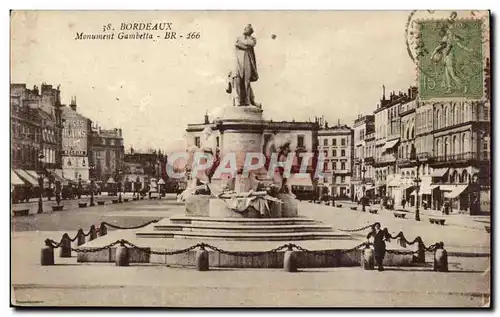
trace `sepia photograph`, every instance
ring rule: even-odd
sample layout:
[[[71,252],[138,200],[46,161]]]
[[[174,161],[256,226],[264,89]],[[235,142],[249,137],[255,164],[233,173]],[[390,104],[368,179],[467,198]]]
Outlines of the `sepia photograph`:
[[[244,11],[98,11],[11,10],[10,15],[10,281],[10,306],[16,308],[50,307],[239,308],[491,308],[492,282],[491,215],[492,211],[491,14],[488,10]]]

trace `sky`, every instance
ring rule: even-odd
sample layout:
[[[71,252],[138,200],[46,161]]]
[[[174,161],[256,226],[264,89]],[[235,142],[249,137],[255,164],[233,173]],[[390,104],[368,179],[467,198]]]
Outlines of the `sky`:
[[[111,11],[37,12],[13,12],[11,20],[11,83],[26,83],[29,87],[43,83],[61,85],[62,102],[68,104],[72,95],[76,96],[79,112],[106,128],[122,127],[126,149],[132,146],[136,149],[160,148],[169,151],[181,149],[184,144],[182,140],[188,123],[201,123],[205,113],[231,104],[230,96],[225,92],[227,75],[234,65],[234,42],[248,22],[253,25],[257,42],[255,49],[260,79],[253,86],[257,101],[262,103],[265,118],[277,121],[287,120],[306,121],[322,114],[331,124],[340,121],[351,126],[358,114],[372,113],[381,97],[383,83],[388,91],[407,90],[410,85],[415,85],[416,75],[415,66],[408,55],[405,43],[405,24],[410,12],[398,11],[255,11],[245,12],[201,11],[189,12],[145,11],[139,12]],[[158,40],[116,40],[122,23],[160,22],[171,23],[172,31],[185,35],[183,39],[163,40],[164,31],[150,31],[154,36],[161,35]],[[115,40],[75,40],[76,33],[103,34],[103,27],[110,23],[115,30]],[[199,39],[186,39],[188,32],[199,32]]]

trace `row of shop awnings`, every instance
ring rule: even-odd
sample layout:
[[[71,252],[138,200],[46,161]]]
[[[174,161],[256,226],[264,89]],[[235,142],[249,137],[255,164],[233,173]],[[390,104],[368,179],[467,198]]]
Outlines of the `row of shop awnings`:
[[[26,185],[35,187],[39,186],[39,180],[40,176],[43,178],[43,185],[46,189],[49,185],[49,179],[44,175],[42,175],[38,172],[32,170],[18,169],[11,169],[11,186],[22,186]],[[67,185],[68,181],[62,177],[62,170],[56,170],[52,171],[48,171],[53,177],[55,181],[59,181],[63,185]]]
[[[399,143],[399,139],[400,138],[396,139],[386,142],[384,146],[383,147],[382,152],[386,151],[393,148],[393,147]]]
[[[438,189],[443,192],[444,192],[444,197],[452,199],[456,198],[465,191],[467,190],[468,185],[459,184],[459,185],[438,184],[434,184],[432,185],[431,184],[424,186],[420,186],[419,195],[419,196],[424,195],[431,195],[434,190]],[[416,195],[416,190],[414,189],[411,194],[412,196]]]

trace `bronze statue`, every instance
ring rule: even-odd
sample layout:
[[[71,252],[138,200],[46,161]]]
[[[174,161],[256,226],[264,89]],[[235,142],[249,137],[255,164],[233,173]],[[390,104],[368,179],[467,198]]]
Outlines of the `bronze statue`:
[[[259,79],[254,48],[256,44],[256,39],[252,35],[254,31],[250,23],[245,26],[243,34],[237,38],[235,45],[236,65],[234,71],[230,72],[228,76],[229,82],[226,92],[231,93],[235,90],[235,95],[233,101],[233,106],[247,106],[251,105],[259,107],[261,106],[255,102],[254,94],[250,83],[256,81]]]

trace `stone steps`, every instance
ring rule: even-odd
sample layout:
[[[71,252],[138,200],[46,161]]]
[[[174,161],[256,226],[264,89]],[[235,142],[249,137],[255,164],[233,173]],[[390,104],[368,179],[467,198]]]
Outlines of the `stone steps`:
[[[240,225],[199,224],[198,224],[167,224],[163,225],[154,225],[154,231],[165,231],[202,232],[225,233],[239,233],[243,232],[250,233],[257,233],[274,232],[279,233],[306,232],[331,232],[332,228],[330,226],[317,224],[309,225],[270,225],[262,226]]]
[[[286,241],[309,240],[328,240],[351,239],[350,235],[344,233],[334,232],[293,232],[289,233],[275,232],[258,233],[254,232],[206,232],[198,231],[194,232],[176,231],[145,231],[141,232],[137,232],[135,236],[142,238],[155,238],[198,239],[219,239],[239,241]]]
[[[220,218],[198,217],[189,217],[177,216],[158,223],[157,226],[163,223],[167,222],[173,224],[185,224],[208,225],[216,224],[225,225],[257,226],[286,225],[298,225],[317,224],[318,222],[313,219],[307,218],[236,218]]]

